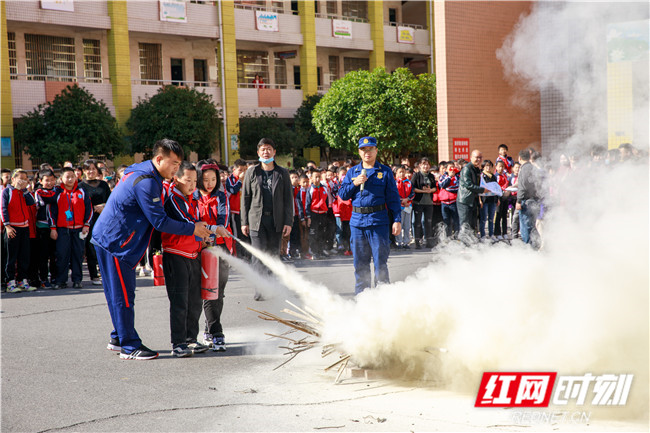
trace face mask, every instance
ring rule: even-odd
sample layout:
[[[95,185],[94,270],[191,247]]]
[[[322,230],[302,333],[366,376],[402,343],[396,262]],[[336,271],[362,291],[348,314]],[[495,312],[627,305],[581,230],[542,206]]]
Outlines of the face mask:
[[[259,157],[259,161],[265,164],[268,164],[274,161],[274,157],[272,157],[268,159],[264,159],[261,157]]]

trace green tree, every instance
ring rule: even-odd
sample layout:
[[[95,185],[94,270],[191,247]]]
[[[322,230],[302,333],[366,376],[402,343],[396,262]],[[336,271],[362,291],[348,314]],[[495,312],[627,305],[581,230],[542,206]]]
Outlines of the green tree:
[[[167,138],[177,141],[183,148],[186,155],[193,151],[197,153],[200,158],[206,158],[215,151],[220,135],[220,113],[213,103],[211,95],[191,89],[171,85],[160,88],[156,94],[148,99],[140,100],[125,124],[132,134],[129,138],[132,152],[142,152],[149,157],[156,141]]]
[[[312,112],[314,108],[322,99],[322,95],[316,94],[308,96],[297,110],[294,118],[295,132],[303,137],[305,147],[318,147],[323,148],[327,146],[328,144],[323,135],[317,131],[312,122]]]
[[[304,148],[304,138],[298,134],[288,126],[286,122],[278,118],[276,113],[263,113],[257,116],[246,115],[240,118],[239,124],[240,130],[239,140],[240,142],[239,152],[242,157],[248,159],[257,159],[257,145],[261,138],[267,137],[272,139],[276,145],[277,154],[290,154],[297,157],[298,150]]]
[[[412,152],[437,152],[436,88],[434,75],[422,74],[416,77],[407,68],[400,68],[389,74],[382,68],[378,68],[373,71],[353,71],[335,82],[312,112],[315,129],[324,136],[331,147],[345,149],[356,154],[358,138],[368,135],[376,137],[380,144],[379,149],[382,156],[405,156]]]
[[[40,105],[32,111],[22,116],[15,130],[16,143],[22,145],[32,158],[37,158],[55,165],[68,160],[76,162],[85,151],[92,155],[104,155],[111,158],[122,153],[125,149],[125,143],[116,121],[103,101],[97,101],[92,94],[75,84],[66,88],[50,102]]]

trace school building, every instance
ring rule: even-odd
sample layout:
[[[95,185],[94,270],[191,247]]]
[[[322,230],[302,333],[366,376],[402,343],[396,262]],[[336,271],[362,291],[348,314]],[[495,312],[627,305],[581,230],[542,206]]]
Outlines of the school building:
[[[524,109],[512,105],[513,87],[504,79],[502,66],[495,54],[522,14],[530,11],[532,2],[396,1],[313,1],[101,0],[2,0],[0,17],[2,166],[31,168],[32,163],[13,140],[13,126],[21,116],[55,97],[66,86],[74,82],[105,102],[120,124],[124,123],[139,99],[155,94],[161,86],[172,84],[191,87],[211,95],[215,104],[223,110],[226,127],[216,153],[225,164],[237,157],[238,118],[242,115],[273,111],[281,118],[292,118],[306,95],[327,92],[332,82],[353,70],[384,67],[389,71],[406,66],[415,73],[436,72],[438,99],[438,158],[443,161],[457,156],[465,143],[494,158],[498,144],[508,143],[512,155],[528,145],[542,143],[542,111],[540,106]],[[305,158],[318,159],[318,149],[305,149]]]

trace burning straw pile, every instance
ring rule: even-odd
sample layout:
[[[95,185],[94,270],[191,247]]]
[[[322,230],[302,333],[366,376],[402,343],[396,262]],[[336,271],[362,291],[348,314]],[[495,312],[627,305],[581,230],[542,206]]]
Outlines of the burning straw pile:
[[[250,308],[248,309],[259,314],[258,317],[264,320],[276,322],[286,326],[291,329],[280,335],[264,333],[271,337],[278,338],[288,341],[287,345],[279,347],[288,351],[284,353],[291,357],[276,367],[274,370],[278,369],[292,360],[298,355],[319,345],[321,335],[322,323],[317,314],[307,306],[303,309],[288,301],[285,301],[296,310],[285,308],[282,312],[302,320],[296,320],[284,319],[266,311],[260,311]],[[335,380],[337,384],[351,359],[351,356],[338,351],[335,344],[329,344],[322,347],[321,356],[325,357],[335,352],[339,352],[339,359],[324,369],[327,371],[338,366],[338,373]],[[293,338],[288,336],[297,332],[301,332],[308,335],[301,338]]]

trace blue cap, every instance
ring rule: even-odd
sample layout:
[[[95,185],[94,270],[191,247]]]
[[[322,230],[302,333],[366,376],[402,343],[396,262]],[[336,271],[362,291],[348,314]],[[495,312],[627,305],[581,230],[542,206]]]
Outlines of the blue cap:
[[[369,147],[377,147],[377,142],[376,138],[369,136],[365,137],[363,137],[359,140],[358,144],[358,148]]]

